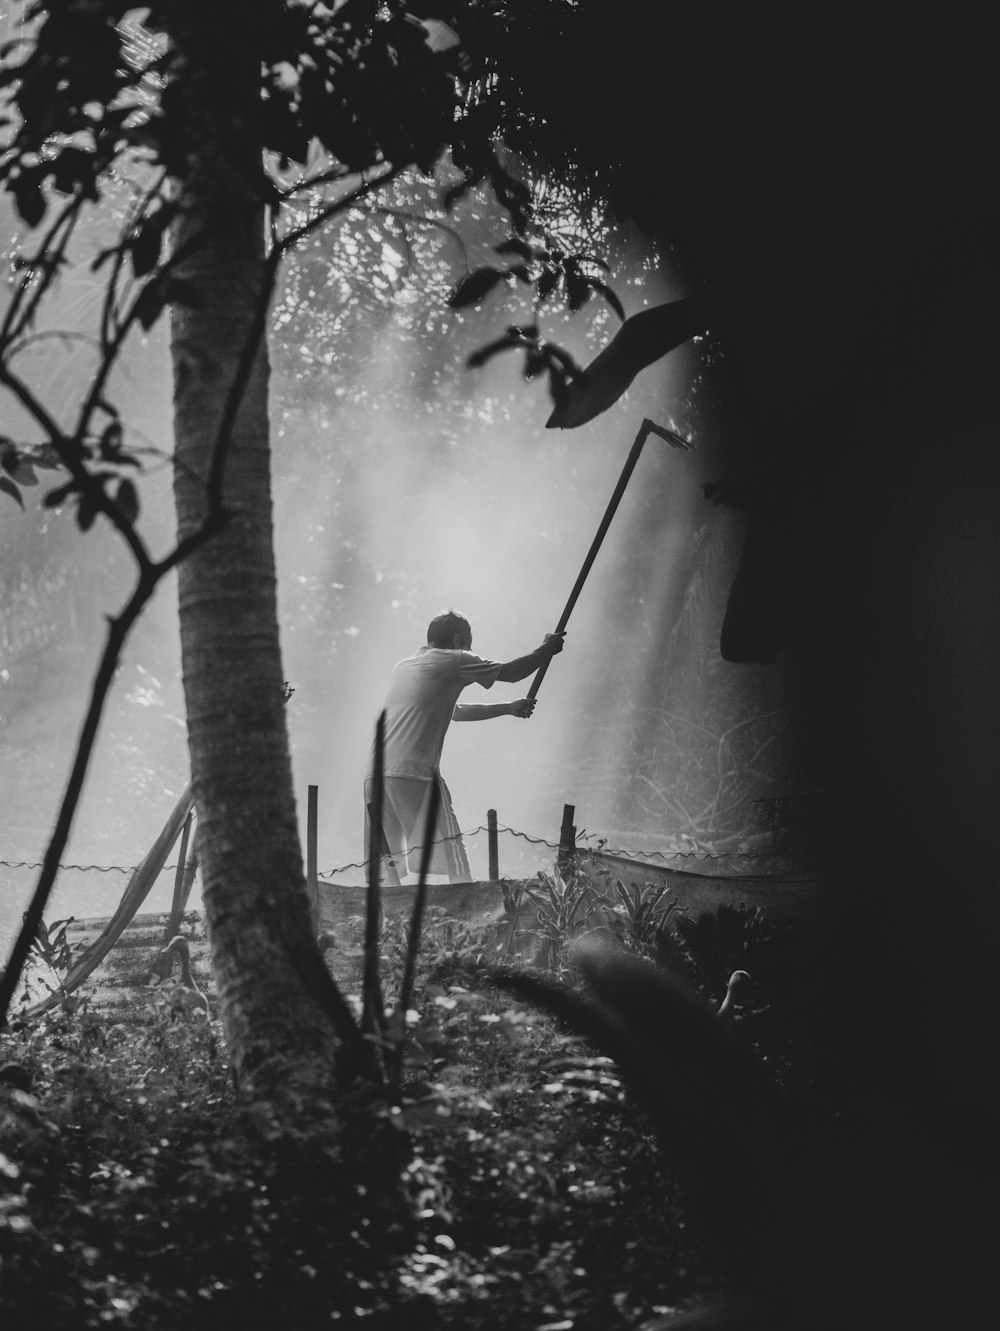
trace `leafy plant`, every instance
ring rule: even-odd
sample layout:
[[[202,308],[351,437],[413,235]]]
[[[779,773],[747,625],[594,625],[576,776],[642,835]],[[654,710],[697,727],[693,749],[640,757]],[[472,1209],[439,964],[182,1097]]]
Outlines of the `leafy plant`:
[[[32,955],[40,959],[58,974],[64,973],[70,969],[76,958],[76,951],[68,936],[69,926],[75,922],[75,917],[71,916],[65,919],[57,920],[47,924],[44,920],[40,922],[34,936],[32,947]]]
[[[497,925],[457,921],[448,915],[443,906],[429,907],[424,918],[419,945],[419,980],[421,989],[466,981],[480,972],[483,965],[500,960],[505,944],[499,939]],[[400,916],[388,918],[382,935],[381,950],[390,972],[402,975],[406,956],[411,946],[412,924]],[[389,982],[387,992],[392,996],[395,987]]]
[[[740,968],[754,976],[758,962],[772,941],[772,933],[763,907],[750,908],[744,901],[734,906],[721,903],[716,912],[705,912],[693,919],[680,915],[671,920],[671,927],[692,978],[701,992],[717,996],[724,992],[731,974]],[[664,951],[670,947],[670,939],[662,939]]]
[[[28,1006],[39,989],[47,990],[49,994],[62,994],[62,1007],[76,1009],[85,1007],[87,1000],[66,991],[65,979],[78,959],[81,948],[70,941],[69,928],[76,921],[73,916],[47,923],[40,919],[32,936],[28,956],[31,966],[25,975],[19,1005],[22,1009]]]
[[[657,938],[670,924],[674,918],[684,914],[684,908],[670,898],[671,890],[668,885],[630,883],[627,887],[620,879],[610,879],[618,900],[604,904],[606,922],[614,937],[625,946],[647,955],[655,948]]]
[[[556,971],[564,971],[567,967],[567,951],[573,940],[590,927],[595,916],[601,909],[601,899],[586,876],[573,872],[557,872],[550,875],[540,872],[523,890],[524,899],[534,911],[536,932],[541,944],[540,965]]]

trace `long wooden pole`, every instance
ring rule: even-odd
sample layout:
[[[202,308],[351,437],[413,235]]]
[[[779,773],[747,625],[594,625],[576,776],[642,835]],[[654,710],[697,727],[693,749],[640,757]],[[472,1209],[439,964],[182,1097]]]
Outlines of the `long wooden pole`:
[[[185,882],[185,873],[188,861],[188,847],[193,814],[193,809],[189,809],[182,828],[172,899],[163,941],[164,948],[179,931],[185,904],[184,890]],[[167,958],[168,965],[172,963],[172,958]]]
[[[59,990],[49,995],[20,1015],[31,1017],[42,1014],[58,1004],[87,978],[110,951],[154,885],[181,833],[182,827],[194,802],[193,790],[190,783],[179,799],[162,831],[132,876],[117,909],[102,931],[83,952],[65,977]]]
[[[650,433],[654,433],[675,447],[689,451],[693,446],[674,432],[658,425],[646,417],[640,427],[600,524],[554,632],[558,634],[564,631],[632,474],[646,439]],[[536,695],[550,663],[550,657],[537,670],[526,697],[533,699]]]
[[[307,789],[307,865],[306,872],[309,903],[314,934],[319,931],[318,877],[317,854],[318,803],[318,785],[309,785]]]

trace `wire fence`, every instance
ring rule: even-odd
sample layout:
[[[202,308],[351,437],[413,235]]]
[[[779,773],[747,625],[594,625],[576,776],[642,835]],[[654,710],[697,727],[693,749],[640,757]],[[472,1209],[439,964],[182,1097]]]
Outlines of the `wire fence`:
[[[91,864],[61,863],[57,866],[60,870],[69,871],[133,874],[137,869],[138,865],[113,865]],[[11,861],[0,859],[0,868],[15,869],[41,869],[43,861]],[[176,864],[167,864],[161,872],[174,871],[180,866]]]
[[[701,876],[733,879],[796,873],[813,858],[797,856],[790,845],[783,849],[778,832],[784,830],[783,801],[760,801],[770,812],[770,828],[762,834],[769,839],[769,849],[760,849],[760,840],[748,842],[738,849],[679,845],[656,833],[633,832],[637,844],[629,845],[630,832],[593,832],[571,826],[574,806],[564,805],[564,825],[557,840],[497,821],[494,810],[489,811],[488,822],[465,828],[459,834],[435,838],[435,846],[461,838],[466,843],[473,883],[528,881],[554,869],[567,834],[576,850],[607,855],[635,865],[639,874],[643,865],[687,870]],[[47,912],[48,918],[102,918],[115,910],[128,889],[140,865],[96,862],[62,862]],[[43,861],[37,858],[0,858],[0,945],[17,931]],[[311,807],[307,839],[317,883],[349,893],[366,882],[367,860],[359,858],[321,869],[317,866],[315,811]],[[163,866],[143,903],[146,911],[169,910],[175,892],[178,867],[176,850],[173,862]],[[200,874],[192,888],[190,906],[201,908]],[[423,846],[407,847],[409,853],[419,857]],[[822,792],[807,792],[811,799]]]
[[[777,851],[684,849],[667,846],[654,847],[611,844],[625,838],[574,828],[573,843],[578,852],[604,854],[641,866],[656,864],[694,872],[698,877],[750,881],[753,875],[770,877],[776,885],[781,874],[798,867]],[[491,821],[463,829],[458,835],[466,841],[472,868],[472,889],[495,878],[508,882],[526,882],[554,869],[563,846],[559,841],[494,821],[491,813]],[[75,861],[62,864],[46,914],[48,919],[102,919],[112,914],[130,886],[139,865]],[[22,914],[29,900],[42,860],[0,858],[0,958],[21,926]],[[367,861],[359,859],[316,870],[317,882],[344,894],[345,903],[363,889],[367,874]],[[144,912],[170,910],[179,864],[175,861],[164,866],[143,903]],[[201,884],[195,881],[188,908],[201,910]],[[442,836],[435,845],[458,838]],[[636,839],[654,839],[639,832]],[[408,848],[419,856],[420,846]]]
[[[582,830],[575,833],[577,847],[582,843],[594,851],[639,862],[653,860],[668,863],[678,860],[692,860],[702,862],[761,859],[774,860],[776,851],[739,851],[729,852],[640,849],[611,846],[603,835]],[[139,865],[59,863],[58,868],[63,871],[133,874]],[[560,851],[560,843],[502,824],[497,824],[497,831],[530,844],[556,852]],[[366,871],[367,860],[346,862],[318,873],[321,879],[332,879],[352,870]],[[431,844],[436,846],[460,839],[470,841],[475,837],[490,832],[486,823],[449,836],[437,838]],[[0,868],[15,870],[36,870],[42,867],[42,861],[0,859]],[[178,863],[165,864],[162,873],[177,872]],[[423,850],[422,844],[408,847],[409,853],[416,854]]]

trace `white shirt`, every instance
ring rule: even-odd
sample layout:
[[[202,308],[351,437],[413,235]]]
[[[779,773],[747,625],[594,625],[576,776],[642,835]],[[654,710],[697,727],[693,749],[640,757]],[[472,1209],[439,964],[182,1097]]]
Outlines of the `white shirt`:
[[[468,684],[477,683],[486,688],[493,687],[503,663],[483,659],[469,651],[423,646],[414,655],[398,663],[392,673],[385,704],[386,718],[384,757],[384,774],[430,779],[437,774],[445,736],[460,694]],[[373,766],[373,753],[369,773]]]

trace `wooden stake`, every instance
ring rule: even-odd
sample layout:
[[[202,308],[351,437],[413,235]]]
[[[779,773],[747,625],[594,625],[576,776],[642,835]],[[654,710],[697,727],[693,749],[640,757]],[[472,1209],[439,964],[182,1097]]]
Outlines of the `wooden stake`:
[[[498,842],[497,813],[495,809],[488,809],[487,814],[488,848],[489,862],[488,879],[491,883],[499,880]]]
[[[319,908],[317,852],[318,802],[318,786],[309,784],[307,807],[307,884],[313,932],[317,933],[319,929]]]
[[[575,806],[566,804],[563,811],[563,818],[560,833],[560,842],[557,860],[559,868],[571,867],[575,859],[576,853],[576,844],[575,840],[576,830],[573,820],[575,813]]]
[[[185,885],[185,874],[188,858],[188,846],[194,810],[189,809],[182,827],[172,900],[163,942],[165,946],[179,931],[186,899],[184,891]]]

